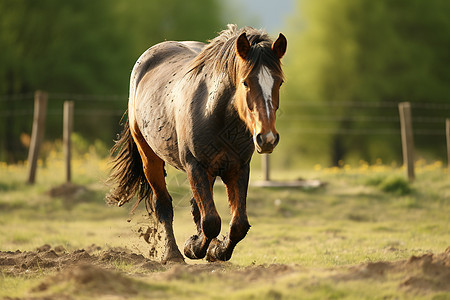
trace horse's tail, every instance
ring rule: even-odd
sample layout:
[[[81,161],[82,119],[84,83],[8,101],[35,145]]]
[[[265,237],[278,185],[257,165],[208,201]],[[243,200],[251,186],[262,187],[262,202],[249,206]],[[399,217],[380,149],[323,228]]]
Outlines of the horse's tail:
[[[147,205],[149,204],[151,199],[151,188],[145,176],[141,157],[131,134],[128,119],[127,119],[119,139],[112,148],[110,152],[112,159],[112,168],[107,183],[112,186],[106,197],[106,201],[108,204],[120,206],[128,202],[137,194],[137,201],[132,209],[132,213],[143,199]]]

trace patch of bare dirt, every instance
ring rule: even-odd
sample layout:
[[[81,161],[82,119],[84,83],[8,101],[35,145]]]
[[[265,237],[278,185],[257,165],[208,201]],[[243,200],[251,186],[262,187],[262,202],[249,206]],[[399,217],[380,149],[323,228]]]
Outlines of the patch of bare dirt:
[[[26,273],[41,272],[48,270],[51,271],[58,271],[70,268],[75,265],[84,264],[102,266],[108,268],[114,268],[119,264],[128,264],[146,270],[157,270],[163,268],[161,264],[144,257],[143,255],[133,253],[128,250],[115,248],[104,250],[97,246],[93,245],[85,249],[79,249],[71,252],[67,251],[63,246],[58,246],[53,248],[49,245],[44,245],[33,251],[4,251],[0,252],[0,272],[9,275],[18,275]]]
[[[204,275],[207,276],[213,275],[225,280],[230,278],[234,281],[240,281],[251,282],[263,280],[265,281],[269,281],[294,272],[299,271],[299,267],[277,264],[251,266],[239,268],[228,262],[212,262],[214,263],[200,264],[195,265],[175,264],[169,267],[166,272],[157,274],[154,276],[156,280],[168,281],[173,280],[195,280],[200,276]]]
[[[164,265],[128,250],[115,248],[106,250],[94,245],[87,248],[70,252],[63,248],[44,245],[33,251],[0,252],[0,273],[12,276],[20,276],[24,274],[37,274],[48,271],[41,282],[30,291],[30,295],[44,295],[39,298],[23,298],[27,299],[74,299],[80,293],[105,296],[113,295],[118,299],[127,298],[146,293],[160,293],[163,298],[165,290],[160,286],[166,286],[169,281],[184,281],[189,282],[206,281],[212,276],[219,279],[229,286],[262,282],[276,285],[280,278],[311,271],[303,267],[279,264],[238,267],[229,262],[200,264],[193,265],[183,264]],[[368,280],[397,282],[399,289],[407,293],[418,293],[423,294],[450,291],[450,246],[445,252],[437,254],[428,253],[420,256],[413,256],[408,259],[394,262],[372,262],[349,267],[330,269],[333,275],[323,279],[338,281],[349,281]],[[71,287],[71,291],[65,290],[67,286]],[[148,280],[140,280],[143,276]]]
[[[127,299],[138,294],[140,285],[139,282],[119,272],[103,268],[99,266],[83,263],[78,263],[44,279],[40,284],[30,290],[30,294],[41,296],[31,296],[23,298],[7,298],[4,300],[51,300],[55,299],[62,300],[67,300],[78,299],[80,294],[87,295],[89,299],[99,296],[110,299]]]
[[[132,279],[120,273],[93,265],[82,263],[84,264],[77,264],[58,273],[57,274],[46,279],[36,287],[31,290],[33,292],[42,292],[50,289],[52,286],[63,285],[67,282],[72,282],[74,290],[82,289],[90,294],[102,294],[109,293],[113,295],[124,294],[129,295],[133,295],[137,293],[136,284]]]
[[[447,292],[450,291],[450,247],[448,247],[445,252],[438,254],[429,253],[419,256],[413,256],[406,260],[391,262],[379,262],[369,263],[351,267],[347,273],[334,276],[338,280],[358,280],[370,278],[374,279],[383,280],[389,275],[394,274],[399,274],[402,279],[398,287],[414,292],[441,291]]]
[[[450,246],[444,253],[438,254],[427,254],[417,257],[413,256],[407,261],[402,266],[409,274],[401,284],[402,287],[409,289],[427,289],[445,291],[450,291]]]
[[[246,267],[239,270],[235,273],[236,277],[247,281],[252,282],[260,280],[269,281],[275,281],[276,279],[289,274],[300,271],[300,267],[296,266],[292,266],[281,264],[272,264],[268,265],[258,265]]]

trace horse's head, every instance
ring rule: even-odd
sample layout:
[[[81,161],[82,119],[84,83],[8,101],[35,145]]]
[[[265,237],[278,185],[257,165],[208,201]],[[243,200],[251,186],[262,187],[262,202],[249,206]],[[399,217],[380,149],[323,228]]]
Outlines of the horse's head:
[[[245,32],[240,35],[236,41],[236,51],[240,61],[237,72],[236,85],[236,95],[235,102],[238,111],[241,118],[246,124],[253,136],[253,140],[258,153],[271,153],[279,141],[279,135],[275,127],[276,114],[279,104],[279,89],[283,82],[283,77],[280,60],[286,52],[287,40],[281,33],[276,41],[271,44],[266,42],[250,44]]]

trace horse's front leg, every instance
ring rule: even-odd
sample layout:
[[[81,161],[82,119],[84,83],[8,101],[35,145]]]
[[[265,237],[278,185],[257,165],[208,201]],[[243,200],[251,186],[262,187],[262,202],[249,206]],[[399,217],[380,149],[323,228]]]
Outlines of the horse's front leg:
[[[214,179],[200,164],[196,163],[191,165],[187,169],[188,176],[195,202],[192,203],[193,209],[194,220],[197,226],[197,235],[194,235],[185,242],[184,254],[191,259],[199,259],[204,258],[210,243],[220,233],[221,227],[221,220],[214,203],[213,198],[213,189]]]
[[[224,176],[222,178],[226,186],[232,217],[230,224],[229,231],[227,235],[223,241],[219,241],[218,239],[214,239],[209,246],[206,257],[208,261],[218,261],[216,260],[226,261],[230,259],[237,243],[245,237],[250,227],[247,216],[246,209],[246,201],[249,177],[249,164],[243,166],[238,170],[230,172]]]

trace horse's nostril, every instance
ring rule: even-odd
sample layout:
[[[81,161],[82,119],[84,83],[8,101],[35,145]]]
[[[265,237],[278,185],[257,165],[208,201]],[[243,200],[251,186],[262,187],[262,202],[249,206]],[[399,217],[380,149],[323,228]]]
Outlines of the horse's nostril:
[[[274,147],[275,146],[279,143],[279,141],[280,137],[278,133],[277,133],[275,137]]]
[[[261,147],[263,146],[262,134],[261,136],[261,134],[257,134],[256,139],[257,144]]]

